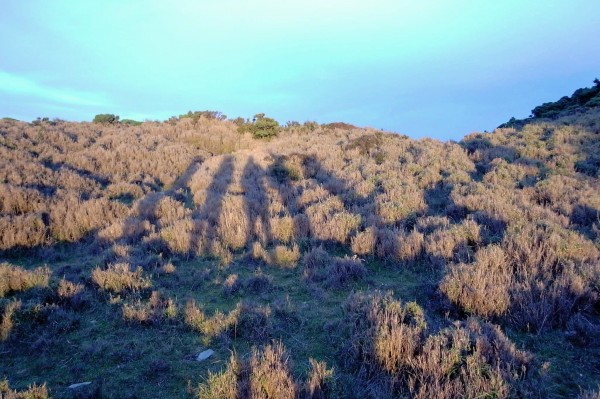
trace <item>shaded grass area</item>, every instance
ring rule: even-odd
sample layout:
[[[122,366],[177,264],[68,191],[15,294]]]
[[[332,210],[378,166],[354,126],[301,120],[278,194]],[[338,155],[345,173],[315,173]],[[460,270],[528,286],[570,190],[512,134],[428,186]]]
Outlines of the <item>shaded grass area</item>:
[[[374,288],[393,289],[408,299],[424,298],[423,285],[431,285],[422,275],[408,270],[398,270],[379,262],[371,262],[366,266],[372,278],[335,289],[325,289],[321,284],[305,283],[302,279],[302,267],[280,268],[252,260],[240,253],[229,266],[223,267],[215,260],[206,258],[192,261],[172,261],[176,268],[174,273],[152,273],[152,288],[175,300],[179,315],[173,320],[147,326],[127,322],[122,318],[121,305],[135,298],[148,298],[148,290],[120,295],[98,290],[89,277],[93,268],[102,259],[96,255],[80,256],[73,252],[69,258],[63,249],[63,260],[51,264],[52,276],[49,287],[30,290],[19,295],[24,309],[15,320],[15,327],[9,339],[0,344],[3,360],[0,365],[0,375],[8,377],[13,387],[20,389],[36,382],[45,382],[54,398],[71,398],[76,391],[66,388],[73,383],[89,381],[106,397],[190,397],[186,387],[196,387],[211,372],[219,372],[233,352],[242,355],[248,354],[252,346],[269,343],[273,340],[281,341],[293,356],[292,373],[305,376],[310,366],[308,359],[313,358],[334,366],[336,362],[336,350],[330,343],[336,333],[329,328],[342,317],[341,305],[351,291]],[[235,331],[227,336],[208,338],[186,326],[182,319],[185,304],[190,298],[201,304],[208,315],[218,312],[231,312],[239,302],[249,301],[256,306],[269,306],[271,310],[268,333],[255,339],[248,339],[244,331]],[[84,285],[82,304],[76,307],[56,302],[55,297],[58,281],[65,276]],[[237,275],[241,287],[232,293],[224,292],[224,281],[232,274]],[[207,348],[215,349],[215,354],[206,362],[195,362],[195,355]],[[28,269],[36,267],[39,263],[30,258],[10,259]]]
[[[243,357],[249,356],[252,347],[280,340],[292,356],[291,373],[303,379],[309,374],[311,357],[334,368],[334,378],[347,383],[351,379],[340,366],[337,342],[344,338],[336,328],[343,318],[342,306],[352,292],[373,290],[390,291],[405,303],[415,301],[425,309],[430,329],[437,331],[452,324],[442,302],[436,298],[436,287],[442,273],[425,265],[408,268],[371,259],[366,262],[368,278],[334,289],[327,289],[322,284],[302,281],[302,265],[292,268],[270,266],[239,253],[229,266],[221,266],[217,260],[205,258],[192,261],[172,260],[177,269],[172,273],[151,272],[153,288],[176,301],[179,315],[173,320],[151,325],[141,325],[124,321],[120,306],[134,298],[148,298],[148,291],[119,296],[97,290],[87,278],[82,281],[85,287],[83,305],[57,303],[54,292],[62,276],[56,272],[71,270],[73,263],[80,264],[79,276],[88,276],[101,258],[93,255],[81,257],[73,255],[51,265],[53,272],[49,287],[32,289],[17,296],[24,306],[15,321],[15,328],[9,339],[0,345],[3,360],[0,364],[0,375],[9,378],[13,389],[23,389],[32,384],[45,382],[53,398],[68,398],[101,392],[102,397],[163,397],[184,398],[193,395],[198,384],[205,382],[208,374],[222,372],[233,353]],[[597,349],[577,348],[566,339],[563,332],[551,331],[537,335],[507,330],[508,335],[521,348],[533,353],[549,398],[571,397],[580,387],[594,388],[600,368]],[[249,301],[255,306],[269,306],[271,311],[266,335],[257,337],[239,329],[223,336],[206,337],[185,325],[183,318],[185,303],[191,298],[201,305],[208,315],[231,312],[239,302]],[[216,353],[204,363],[195,361],[196,354],[209,347]],[[232,292],[224,288],[230,275],[236,275],[239,286]],[[77,391],[66,388],[71,384],[91,380],[91,385]],[[38,262],[24,258],[19,262],[26,270],[39,266]],[[70,279],[77,280],[76,273],[71,272]],[[252,326],[241,323],[236,328]],[[573,377],[565,380],[565,372]],[[3,301],[15,299],[9,296]]]

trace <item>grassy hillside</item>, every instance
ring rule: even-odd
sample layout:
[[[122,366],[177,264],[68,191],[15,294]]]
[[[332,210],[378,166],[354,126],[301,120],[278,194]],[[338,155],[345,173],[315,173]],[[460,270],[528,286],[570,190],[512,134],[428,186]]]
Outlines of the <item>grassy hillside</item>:
[[[254,139],[242,122],[206,116],[173,118],[163,123],[75,123],[41,120],[31,124],[7,119],[0,121],[0,380],[0,392],[22,397],[87,398],[197,397],[202,398],[414,398],[597,397],[600,369],[600,111],[595,106],[578,113],[465,137],[460,143],[420,140],[339,123],[327,125],[290,123],[271,141]],[[199,352],[215,350],[207,360],[196,361]],[[92,383],[75,389],[68,386],[83,382]]]

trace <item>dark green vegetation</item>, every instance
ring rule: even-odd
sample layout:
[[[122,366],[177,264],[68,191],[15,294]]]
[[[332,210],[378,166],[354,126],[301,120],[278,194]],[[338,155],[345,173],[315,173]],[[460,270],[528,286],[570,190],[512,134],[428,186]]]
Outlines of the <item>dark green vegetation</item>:
[[[596,398],[600,369],[600,109],[586,106],[585,111],[466,137],[459,143],[417,140],[344,124],[289,123],[284,128],[259,113],[253,121],[229,121],[217,111],[191,112],[163,123],[72,123],[42,119],[30,124],[12,120],[0,120],[0,382],[0,395],[11,397],[97,398],[188,397],[211,398]],[[200,363],[195,358],[207,348],[216,353]],[[72,390],[68,385],[91,382]]]
[[[119,123],[119,116],[112,114],[99,114],[94,117],[93,122],[96,123],[101,123],[108,124]]]
[[[584,113],[591,108],[600,107],[600,80],[594,79],[594,86],[587,88],[582,88],[578,89],[570,96],[564,96],[556,102],[548,102],[534,108],[531,112],[530,118],[519,120],[513,117],[506,123],[498,127],[500,128],[515,127],[521,127],[525,124],[529,123],[538,122],[542,119],[549,119],[553,120],[562,117]]]

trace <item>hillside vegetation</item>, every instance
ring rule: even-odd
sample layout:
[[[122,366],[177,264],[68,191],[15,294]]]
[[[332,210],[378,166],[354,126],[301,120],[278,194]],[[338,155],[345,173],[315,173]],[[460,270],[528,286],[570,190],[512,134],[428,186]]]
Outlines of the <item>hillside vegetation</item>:
[[[8,119],[0,120],[0,380],[0,397],[107,398],[176,397],[219,398],[597,398],[600,377],[600,109],[592,104],[583,110],[497,129],[494,133],[472,133],[458,143],[408,137],[345,124],[289,123],[283,128],[261,114],[254,120],[229,120],[215,112],[188,113],[164,122],[124,123],[106,113],[93,124],[38,120],[31,124]],[[215,354],[199,362],[196,356],[209,348]],[[69,389],[69,385],[84,381],[92,384]]]

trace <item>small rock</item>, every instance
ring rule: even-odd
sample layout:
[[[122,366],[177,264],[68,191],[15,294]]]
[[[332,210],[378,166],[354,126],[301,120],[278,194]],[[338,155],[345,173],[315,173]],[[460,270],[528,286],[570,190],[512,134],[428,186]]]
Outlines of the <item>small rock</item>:
[[[90,385],[93,382],[91,382],[87,381],[89,382],[84,382],[72,384],[73,385],[68,386],[69,389],[76,389],[81,387],[84,386]]]
[[[213,355],[214,353],[215,352],[211,349],[209,349],[204,351],[199,354],[198,355],[196,359],[198,361],[203,361],[207,359]]]

